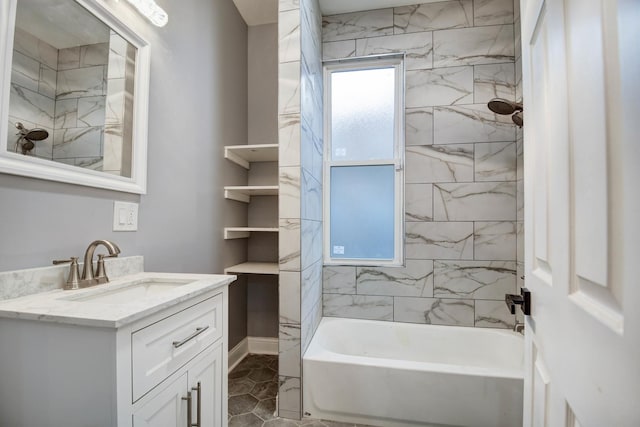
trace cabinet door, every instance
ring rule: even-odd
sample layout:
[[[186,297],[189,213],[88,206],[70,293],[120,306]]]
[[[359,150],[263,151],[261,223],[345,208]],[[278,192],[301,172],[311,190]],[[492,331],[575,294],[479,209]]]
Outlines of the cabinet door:
[[[189,380],[189,385],[193,394],[193,419],[195,424],[197,417],[198,398],[200,398],[201,419],[200,427],[226,427],[227,414],[223,413],[223,400],[227,398],[223,394],[223,383],[226,379],[223,375],[222,363],[223,365],[222,342],[201,353],[198,361],[188,370]],[[200,383],[200,397],[196,390],[198,389],[198,383]]]
[[[157,395],[150,399],[133,414],[133,427],[182,427],[187,425],[187,416],[186,411],[187,403],[181,398],[186,397],[188,382],[187,372],[171,383]]]

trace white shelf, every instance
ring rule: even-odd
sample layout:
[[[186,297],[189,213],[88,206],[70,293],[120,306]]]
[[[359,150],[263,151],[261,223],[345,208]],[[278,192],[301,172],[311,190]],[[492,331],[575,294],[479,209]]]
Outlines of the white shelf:
[[[248,238],[251,232],[277,232],[280,230],[277,228],[253,227],[224,227],[224,239],[228,240],[229,239]]]
[[[273,196],[278,195],[279,186],[275,185],[271,186],[224,186],[224,197],[227,199],[235,200],[240,202],[249,203],[251,196]]]
[[[225,158],[247,169],[250,169],[250,162],[259,162],[278,161],[278,144],[258,144],[254,145],[247,145],[225,146]]]
[[[255,274],[278,275],[279,273],[279,268],[278,263],[254,262],[247,262],[225,268],[224,271],[225,274]]]

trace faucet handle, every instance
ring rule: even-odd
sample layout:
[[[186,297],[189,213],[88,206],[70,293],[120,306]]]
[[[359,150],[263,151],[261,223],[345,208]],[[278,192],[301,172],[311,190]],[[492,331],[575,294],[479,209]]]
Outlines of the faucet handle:
[[[65,290],[79,289],[80,285],[78,258],[76,257],[70,257],[70,259],[62,260],[54,260],[52,264],[57,265],[66,263],[70,263],[70,267],[69,274],[67,281],[64,287]]]
[[[95,277],[99,284],[109,282],[109,278],[106,274],[105,266],[104,262],[104,258],[118,256],[116,255],[109,255],[99,254],[98,257],[97,265],[97,269]]]

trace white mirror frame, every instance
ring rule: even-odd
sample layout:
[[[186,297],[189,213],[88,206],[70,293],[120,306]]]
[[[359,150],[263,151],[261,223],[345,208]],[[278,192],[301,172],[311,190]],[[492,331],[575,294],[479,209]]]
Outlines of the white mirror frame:
[[[139,194],[146,194],[148,111],[150,63],[150,45],[127,25],[114,15],[102,0],[74,0],[137,48],[135,65],[132,149],[132,177],[128,178],[51,161],[8,151],[5,139],[8,134],[9,103],[13,46],[17,0],[2,0],[0,7],[0,90],[1,97],[0,110],[0,172],[17,175]]]

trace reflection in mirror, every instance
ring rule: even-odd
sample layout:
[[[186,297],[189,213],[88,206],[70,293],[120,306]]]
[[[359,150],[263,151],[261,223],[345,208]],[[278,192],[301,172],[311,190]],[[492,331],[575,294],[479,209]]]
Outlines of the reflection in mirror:
[[[6,147],[8,151],[126,177],[132,177],[133,103],[136,48],[73,0],[17,0],[9,106],[9,123]]]

